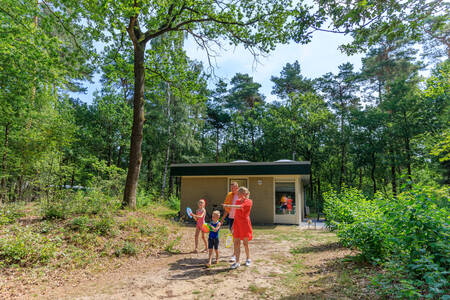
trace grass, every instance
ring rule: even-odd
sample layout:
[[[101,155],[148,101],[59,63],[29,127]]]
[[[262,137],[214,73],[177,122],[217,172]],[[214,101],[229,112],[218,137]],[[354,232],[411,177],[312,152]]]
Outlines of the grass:
[[[135,256],[143,252],[148,253],[163,252],[178,253],[176,247],[180,240],[175,224],[171,223],[167,218],[175,212],[169,208],[156,204],[133,211],[125,210],[105,211],[101,214],[95,215],[86,214],[82,215],[64,215],[64,218],[40,218],[40,206],[36,203],[4,205],[1,213],[4,222],[0,228],[0,270],[18,266],[14,269],[45,268],[49,269],[62,268],[83,268],[91,264],[101,264],[103,259],[125,256]]]
[[[300,230],[295,226],[273,226],[261,227],[255,226],[254,236],[261,236],[279,242],[288,242],[291,246],[289,252],[272,254],[269,259],[282,266],[283,272],[272,272],[267,275],[277,281],[276,285],[285,286],[289,295],[286,299],[327,299],[360,298],[363,294],[372,299],[377,299],[376,295],[368,288],[370,275],[378,271],[361,261],[358,254],[348,249],[343,248],[335,234],[327,231],[319,230]],[[253,290],[258,291],[257,286],[252,286]]]
[[[259,287],[255,285],[251,284],[248,289],[250,291],[255,294],[262,295],[264,295],[267,289],[266,287]]]

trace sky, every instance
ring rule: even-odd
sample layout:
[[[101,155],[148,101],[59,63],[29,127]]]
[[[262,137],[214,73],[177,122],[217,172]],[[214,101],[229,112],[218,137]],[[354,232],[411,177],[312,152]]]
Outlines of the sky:
[[[251,53],[242,47],[230,47],[217,51],[217,55],[212,61],[215,76],[208,85],[213,88],[219,77],[223,79],[227,82],[237,73],[249,74],[255,82],[261,83],[260,92],[266,97],[266,101],[270,101],[277,100],[275,96],[271,94],[273,84],[270,80],[271,76],[280,76],[280,72],[287,63],[294,63],[297,59],[300,64],[303,76],[310,78],[316,78],[321,76],[328,72],[337,73],[339,65],[348,62],[352,63],[355,67],[355,71],[359,70],[361,66],[361,54],[350,56],[344,54],[338,50],[338,46],[351,41],[351,37],[340,34],[323,32],[315,32],[310,43],[303,45],[292,43],[285,45],[280,45],[271,53],[265,57],[259,57],[257,63]],[[185,41],[185,48],[187,53],[190,58],[203,62],[206,69],[209,65],[206,53],[196,45],[192,38]],[[71,96],[91,104],[94,91],[100,88],[98,73],[94,78],[94,82],[86,84],[87,90],[87,94],[72,94]]]

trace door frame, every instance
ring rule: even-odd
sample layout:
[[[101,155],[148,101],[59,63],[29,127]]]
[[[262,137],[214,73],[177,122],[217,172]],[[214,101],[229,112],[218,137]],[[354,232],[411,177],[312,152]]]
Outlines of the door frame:
[[[301,199],[302,199],[300,191],[301,191],[300,186],[300,176],[292,176],[285,175],[287,176],[275,176],[273,182],[273,192],[272,201],[274,209],[273,211],[274,219],[274,223],[287,224],[300,224],[301,217],[300,215],[302,203]],[[275,203],[276,197],[276,182],[285,182],[294,183],[295,191],[295,215],[276,215],[276,207]]]

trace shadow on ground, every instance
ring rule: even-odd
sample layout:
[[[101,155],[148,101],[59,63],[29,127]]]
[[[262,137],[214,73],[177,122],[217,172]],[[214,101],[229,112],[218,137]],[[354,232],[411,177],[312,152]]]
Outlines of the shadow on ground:
[[[344,248],[339,242],[335,242],[333,243],[329,243],[316,245],[316,246],[301,247],[296,247],[291,249],[291,253],[295,254],[310,253],[315,253],[333,250],[344,249]]]
[[[210,268],[205,267],[205,264],[208,260],[204,258],[182,258],[173,263],[169,265],[169,269],[173,271],[182,271],[171,276],[171,280],[181,280],[179,279],[189,280],[196,279],[203,276],[209,276],[227,272],[231,270],[229,267],[230,266],[224,267],[220,264],[218,265],[214,265]]]

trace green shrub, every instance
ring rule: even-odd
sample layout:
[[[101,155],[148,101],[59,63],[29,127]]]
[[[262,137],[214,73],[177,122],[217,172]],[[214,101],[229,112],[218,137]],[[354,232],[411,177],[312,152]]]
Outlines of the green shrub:
[[[414,186],[409,190],[402,193],[395,199],[378,195],[372,200],[367,199],[360,193],[353,189],[343,189],[340,195],[333,192],[325,194],[325,210],[329,227],[336,230],[339,238],[345,246],[359,249],[363,257],[384,267],[385,271],[384,275],[373,279],[374,284],[384,296],[398,298],[438,298],[448,293],[449,286],[448,279],[450,265],[449,220],[448,206],[441,205],[444,201],[448,203],[448,196],[440,194],[438,198],[430,187]]]
[[[0,206],[0,225],[4,225],[13,223],[19,218],[25,215],[21,208],[22,208],[20,204],[14,204],[10,203],[12,204],[5,204],[4,206]]]
[[[326,224],[331,230],[335,230],[342,226],[353,223],[356,221],[363,221],[374,218],[380,213],[378,208],[374,201],[367,199],[361,192],[354,188],[343,188],[341,193],[339,194],[332,190],[323,194],[325,199],[324,208],[324,212],[327,216],[326,220]]]
[[[70,212],[73,214],[87,214],[91,215],[106,214],[114,212],[118,210],[121,206],[121,201],[118,195],[111,196],[103,193],[101,187],[94,187],[84,191],[80,191],[76,193],[73,197],[70,202]]]
[[[168,199],[168,204],[169,208],[173,209],[174,210],[179,211],[180,209],[180,199],[174,195],[170,195]]]
[[[70,229],[71,229],[75,231],[83,232],[88,230],[88,226],[90,222],[90,218],[87,216],[81,216],[74,218],[69,224]]]
[[[23,228],[15,227],[5,236],[0,239],[0,260],[2,265],[8,265],[17,264],[23,266],[28,266],[48,262],[55,254],[58,247],[58,242],[53,241],[46,237],[33,232],[27,227]]]
[[[93,231],[100,235],[105,236],[111,234],[115,223],[115,221],[113,218],[108,216],[106,216],[99,218],[95,219],[92,225],[92,231]]]
[[[47,205],[43,207],[42,212],[43,218],[47,220],[60,219],[65,219],[67,215],[66,207],[63,204],[59,203],[54,203],[51,205]]]
[[[135,244],[130,242],[125,242],[121,250],[121,254],[122,253],[126,255],[133,256],[137,254],[137,249]]]
[[[157,198],[154,192],[152,191],[149,192],[144,190],[139,190],[136,197],[136,204],[137,208],[147,207],[148,206],[156,200]]]
[[[175,246],[178,245],[181,239],[181,235],[180,235],[173,239],[169,242],[165,248],[165,252],[166,251],[170,253],[180,253],[180,250],[175,249]]]
[[[45,190],[45,196],[42,198],[40,203],[41,213],[44,219],[48,220],[59,219],[66,219],[70,214],[70,201],[73,197],[73,191],[61,189],[53,187]]]

